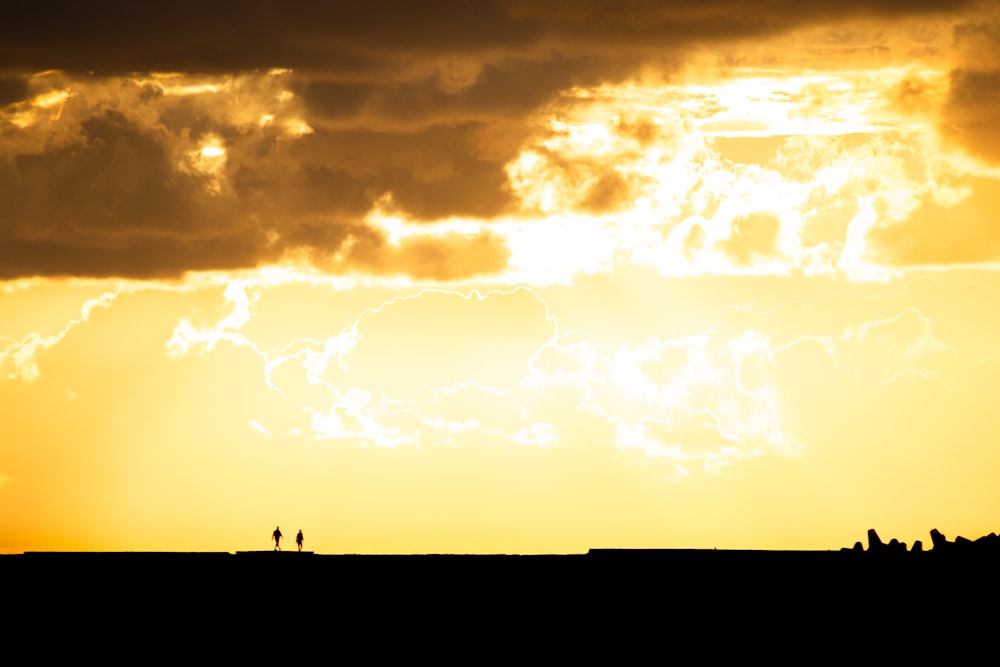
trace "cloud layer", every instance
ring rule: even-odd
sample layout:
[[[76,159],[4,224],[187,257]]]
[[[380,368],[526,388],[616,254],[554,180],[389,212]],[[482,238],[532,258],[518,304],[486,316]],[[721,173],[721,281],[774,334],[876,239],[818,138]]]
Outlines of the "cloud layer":
[[[500,273],[511,267],[511,236],[489,229],[489,221],[531,217],[547,206],[515,183],[527,151],[546,159],[548,174],[565,180],[556,208],[609,217],[634,207],[649,187],[648,177],[609,162],[613,155],[567,156],[557,143],[567,128],[551,121],[576,115],[591,93],[647,80],[661,86],[673,79],[719,80],[746,66],[830,70],[836,61],[853,68],[930,67],[948,78],[941,86],[919,73],[904,79],[882,102],[923,116],[950,144],[988,162],[997,160],[992,84],[999,70],[995,11],[975,2],[777,2],[761,7],[728,1],[701,3],[630,2],[625,6],[511,2],[440,2],[416,8],[405,2],[276,4],[176,3],[144,13],[117,3],[38,17],[30,8],[10,9],[0,30],[0,240],[0,279],[34,276],[177,277],[189,271],[240,269],[296,261],[329,272],[447,281]],[[745,211],[717,248],[740,271],[787,250],[787,236],[770,211]],[[663,120],[637,107],[609,121],[640,157],[662,140]],[[815,90],[814,110],[784,120],[786,132],[807,133],[809,118],[845,122],[846,104],[831,88]],[[735,109],[696,120],[699,131],[726,135],[761,131],[761,121]],[[396,215],[414,225],[458,219],[477,220],[478,226],[394,236],[370,218],[376,213]],[[891,265],[922,260],[921,254],[891,247],[881,254]],[[690,250],[703,246],[704,225],[696,224],[685,242]]]

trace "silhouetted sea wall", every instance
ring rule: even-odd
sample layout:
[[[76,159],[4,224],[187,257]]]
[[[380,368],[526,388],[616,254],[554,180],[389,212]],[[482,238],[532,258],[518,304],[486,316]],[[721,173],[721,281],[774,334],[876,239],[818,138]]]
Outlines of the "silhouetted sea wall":
[[[872,529],[867,550],[860,543],[834,551],[706,550],[691,549],[593,549],[585,554],[555,555],[331,555],[271,551],[224,553],[118,552],[30,552],[0,557],[0,572],[6,581],[28,582],[74,599],[116,595],[140,606],[146,599],[222,595],[234,600],[285,590],[315,591],[363,605],[373,592],[406,600],[426,597],[462,600],[470,596],[527,599],[547,593],[563,602],[593,596],[659,595],[695,603],[707,599],[735,604],[763,598],[807,606],[817,599],[870,598],[874,590],[905,597],[917,590],[923,598],[964,595],[994,582],[1000,565],[1000,538],[946,541],[938,532],[931,549],[911,549],[894,541],[885,544]]]
[[[634,649],[666,651],[659,657],[680,659],[679,647],[694,644],[704,653],[686,659],[762,657],[811,662],[822,653],[869,651],[872,640],[898,658],[910,649],[955,638],[954,627],[971,636],[980,623],[995,628],[999,562],[994,540],[936,541],[931,549],[914,551],[884,544],[870,531],[869,546],[831,551],[651,550],[596,549],[575,555],[327,555],[291,552],[183,553],[28,553],[0,557],[0,580],[4,587],[8,636],[41,626],[80,632],[89,637],[125,634],[161,648],[201,646],[221,647],[214,657],[255,656],[254,645],[294,652],[294,642],[321,643],[331,658],[363,651],[363,663],[401,657],[477,663],[498,652],[522,660],[582,658],[610,646],[615,662],[622,662]],[[811,653],[801,656],[792,641],[809,643]]]

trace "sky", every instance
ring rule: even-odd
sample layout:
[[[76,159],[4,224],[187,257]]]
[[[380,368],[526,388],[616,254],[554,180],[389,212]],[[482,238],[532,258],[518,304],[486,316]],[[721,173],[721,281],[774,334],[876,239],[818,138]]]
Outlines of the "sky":
[[[657,1],[510,0],[173,2],[147,5],[115,1],[53,10],[3,2],[0,26],[0,551],[228,551],[266,549],[275,526],[319,553],[577,553],[596,548],[840,549],[875,528],[883,538],[929,542],[929,529],[974,538],[999,528],[1000,322],[1000,5],[965,0]]]

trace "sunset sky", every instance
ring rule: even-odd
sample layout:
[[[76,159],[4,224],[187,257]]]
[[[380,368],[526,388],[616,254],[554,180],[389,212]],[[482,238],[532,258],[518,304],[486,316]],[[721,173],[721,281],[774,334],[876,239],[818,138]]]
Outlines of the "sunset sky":
[[[173,1],[155,6],[116,1],[54,9],[5,2],[0,23],[0,554],[42,550],[221,551],[267,549],[274,526],[319,553],[574,553],[600,547],[840,549],[876,528],[882,537],[929,543],[929,529],[972,538],[1000,530],[1000,3],[953,0],[655,0]]]

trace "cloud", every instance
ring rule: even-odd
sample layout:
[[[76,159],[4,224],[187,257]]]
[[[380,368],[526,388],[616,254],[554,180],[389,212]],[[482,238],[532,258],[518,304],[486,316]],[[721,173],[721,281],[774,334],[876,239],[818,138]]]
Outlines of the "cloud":
[[[997,93],[997,87],[1000,82],[1000,12],[995,4],[982,2],[976,5],[974,10],[957,18],[952,33],[952,50],[955,61],[950,72],[945,101],[942,107],[939,125],[942,136],[949,144],[959,147],[971,155],[992,165],[1000,164],[1000,133],[996,130],[1000,116],[1000,98]]]
[[[38,379],[41,373],[38,361],[39,353],[49,350],[61,342],[66,335],[75,328],[89,321],[92,312],[96,307],[109,308],[120,292],[107,292],[96,298],[89,299],[82,304],[80,317],[71,320],[56,334],[44,336],[36,332],[32,332],[19,341],[0,336],[0,343],[8,341],[0,351],[0,371],[6,374],[7,379],[21,378],[24,383],[29,383]]]
[[[380,244],[371,253],[353,252],[348,265],[364,269],[366,273],[407,275],[419,280],[432,280],[444,282],[499,272],[506,267],[510,254],[504,239],[496,234],[486,231],[472,235],[454,233],[442,236],[409,237],[396,244]]]
[[[762,7],[729,0],[691,3],[632,0],[624,6],[513,0],[433,2],[418,9],[400,0],[330,5],[313,0],[282,4],[198,3],[180,0],[157,9],[154,21],[117,2],[41,17],[28,7],[9,10],[0,32],[0,208],[0,279],[34,276],[177,278],[190,271],[242,269],[284,262],[307,262],[323,270],[446,282],[499,273],[518,263],[510,236],[489,226],[503,218],[571,210],[583,216],[616,216],[655,202],[650,220],[667,228],[689,213],[709,217],[724,201],[719,196],[695,212],[686,196],[708,172],[706,151],[678,141],[678,134],[773,134],[779,130],[845,132],[859,129],[848,105],[876,99],[874,80],[858,76],[854,85],[825,81],[782,91],[745,92],[743,105],[730,107],[719,91],[703,90],[683,107],[639,96],[620,84],[686,78],[703,82],[759,61],[755,48],[792,63],[828,66],[819,56],[799,57],[795,42],[771,42],[817,29],[860,53],[863,64],[896,62],[922,43],[940,61],[940,36],[960,22],[962,41],[990,39],[989,14],[968,1],[849,0],[805,3],[782,0]],[[760,258],[781,256],[761,270],[785,271],[799,249],[783,213],[774,213],[782,228],[751,217],[728,226],[735,213],[729,211],[713,225],[690,219],[676,244],[688,253],[652,250],[662,230],[647,222],[645,237],[623,250],[615,238],[599,244],[609,257],[616,252],[678,272],[743,270]],[[992,67],[979,71],[964,65],[953,72],[946,110],[953,140],[992,160]],[[385,208],[413,224],[475,218],[480,228],[462,233],[430,231],[394,243],[369,218]],[[608,108],[626,101],[641,110],[589,120],[583,110],[600,107],[601,95]],[[827,271],[838,248],[832,240],[803,262]],[[913,112],[922,75],[913,74],[896,101]],[[667,170],[665,156],[690,157]],[[862,256],[856,238],[847,260]],[[762,168],[761,157],[740,166]]]
[[[462,68],[464,75],[460,84],[448,75],[455,69],[447,65],[456,59],[430,60],[423,70],[415,71],[410,79],[393,80],[393,73],[361,81],[327,81],[320,76],[314,80],[304,76],[297,79],[307,110],[318,125],[340,127],[361,124],[372,129],[405,130],[442,123],[483,122],[523,117],[551,100],[556,93],[580,85],[593,85],[601,81],[604,67],[601,62],[589,57],[569,57],[544,52],[532,59],[524,55],[510,54],[497,61]]]
[[[897,266],[992,263],[1000,259],[1000,232],[996,224],[996,211],[1000,209],[1000,192],[995,179],[968,176],[952,182],[952,196],[946,199],[929,193],[918,200],[918,206],[901,221],[883,220],[868,232],[869,251],[878,261]]]
[[[643,418],[635,426],[619,422],[615,442],[624,449],[637,450],[650,459],[669,461],[674,467],[673,477],[678,480],[691,476],[691,464],[700,464],[707,473],[719,473],[744,459],[760,456],[764,451],[746,445],[739,437],[727,434],[716,416],[705,410],[691,415],[676,415],[669,419]]]
[[[519,288],[510,291],[474,292],[467,295],[448,291],[426,290],[414,296],[392,300],[379,309],[360,318],[357,327],[361,335],[343,370],[328,367],[325,379],[334,385],[364,381],[364,386],[378,394],[399,398],[419,396],[428,390],[470,380],[498,390],[510,390],[519,386],[521,377],[526,373],[528,357],[554,333],[554,323],[549,320],[546,305],[532,289]]]
[[[486,230],[435,237],[431,232],[393,244],[365,218],[384,202],[413,220],[465,215],[490,217],[505,209],[510,199],[502,166],[507,152],[485,160],[476,157],[481,125],[433,126],[402,135],[361,129],[312,131],[301,119],[298,100],[286,90],[288,75],[270,72],[212,79],[178,76],[98,81],[52,73],[30,79],[31,98],[0,111],[11,122],[0,127],[0,206],[7,212],[0,220],[0,279],[34,276],[173,278],[190,271],[250,268],[303,257],[332,272],[358,271],[444,281],[503,270],[507,256],[504,240]]]
[[[284,205],[300,215],[339,214],[357,215],[369,210],[388,193],[394,206],[414,220],[431,220],[455,216],[493,217],[509,209],[511,201],[504,164],[516,154],[516,143],[499,150],[489,145],[488,128],[480,123],[458,123],[413,128],[406,132],[372,129],[361,127],[317,130],[286,148],[275,164],[248,165],[246,174],[273,206]]]
[[[544,302],[529,288],[466,294],[434,289],[399,296],[360,312],[349,326],[324,341],[305,338],[284,342],[278,349],[266,350],[251,335],[258,317],[259,287],[251,283],[229,283],[223,294],[224,306],[217,322],[196,323],[181,317],[166,348],[174,359],[220,355],[226,349],[248,348],[264,362],[260,383],[274,391],[270,399],[302,415],[307,425],[304,431],[317,438],[372,443],[380,446],[423,445],[488,437],[512,444],[543,445],[553,439],[551,427],[529,417],[516,397],[530,355],[554,330]],[[255,423],[275,436],[302,425],[294,419],[272,424],[267,411]]]
[[[386,0],[332,5],[316,0],[254,4],[227,1],[207,4],[190,0],[178,0],[141,14],[119,0],[83,9],[43,14],[28,6],[9,8],[0,31],[0,61],[32,71],[71,68],[121,74],[139,71],[176,71],[215,72],[277,67],[355,74],[379,69],[386,60],[439,59],[456,54],[490,54],[558,47],[567,51],[606,52],[610,49],[683,49],[703,42],[772,35],[795,27],[859,17],[893,18],[960,10],[975,4],[962,0],[826,0],[810,3],[782,0],[762,6],[731,0],[714,0],[698,3],[632,0],[623,6],[557,0],[530,2],[523,0],[441,0],[418,7],[402,0]],[[451,67],[458,79],[470,78],[469,67]]]
[[[29,90],[27,78],[25,77],[11,76],[13,77],[0,77],[0,108],[23,100],[27,97]]]
[[[177,359],[224,355],[245,347],[262,359],[264,372],[259,383],[271,387],[270,399],[301,414],[307,426],[293,435],[389,447],[449,445],[550,447],[610,454],[616,446],[624,455],[662,459],[667,467],[695,464],[713,472],[746,458],[769,452],[793,452],[801,445],[785,430],[782,403],[774,382],[773,341],[755,330],[737,336],[730,332],[648,339],[637,344],[600,345],[577,330],[560,333],[547,303],[532,289],[496,290],[485,294],[426,289],[411,295],[401,295],[359,313],[351,325],[327,340],[298,339],[266,352],[251,335],[260,316],[257,288],[249,284],[229,284],[222,297],[226,305],[215,322],[196,325],[184,318],[175,329],[167,351]],[[301,422],[272,420],[263,412],[252,427],[283,438]]]
[[[948,97],[942,112],[941,130],[945,138],[961,147],[969,153],[992,164],[1000,164],[1000,96],[1000,61],[996,70],[976,70],[960,69],[952,71]]]
[[[747,265],[759,258],[768,259],[777,252],[777,242],[780,225],[778,218],[771,214],[763,213],[755,213],[745,216],[739,216],[733,220],[730,237],[719,244],[722,250],[739,265]]]
[[[424,417],[435,416],[445,422],[458,423],[474,420],[476,426],[500,432],[505,431],[513,432],[522,428],[528,428],[527,424],[522,425],[527,416],[525,409],[514,395],[470,381],[445,386],[435,391],[432,398],[420,405],[419,410]]]
[[[256,420],[251,420],[249,424],[250,428],[251,428],[258,432],[266,438],[270,439],[273,438],[273,434],[265,427]]]
[[[0,223],[0,265],[3,278],[38,275],[122,276],[143,277],[176,276],[190,270],[250,267],[263,257],[276,257],[264,228],[238,210],[229,194],[223,194],[224,174],[216,172],[214,165],[190,161],[192,155],[202,156],[210,134],[192,137],[190,128],[168,127],[162,122],[169,114],[173,100],[162,96],[162,89],[120,81],[119,101],[108,99],[109,87],[81,84],[78,90],[62,77],[45,77],[34,84],[71,92],[48,119],[29,117],[24,128],[3,128],[4,141],[0,157],[0,205],[8,211]]]
[[[959,356],[956,350],[933,332],[933,319],[915,307],[909,307],[894,316],[863,322],[847,328],[841,337],[833,342],[831,350],[839,363],[852,366],[859,381],[866,384],[891,383],[892,378],[912,372],[918,375],[948,374],[954,372],[954,363]]]
[[[572,419],[585,417],[586,429],[604,433],[616,448],[675,465],[680,478],[689,474],[688,464],[697,463],[714,472],[745,458],[775,451],[791,453],[802,447],[785,429],[783,411],[774,376],[771,341],[752,329],[738,337],[723,333],[648,339],[637,345],[625,344],[612,348],[597,345],[578,332],[567,332],[545,344],[532,358],[531,374],[524,382],[532,391],[531,409],[545,406],[544,418],[559,429],[564,443],[582,435]]]

